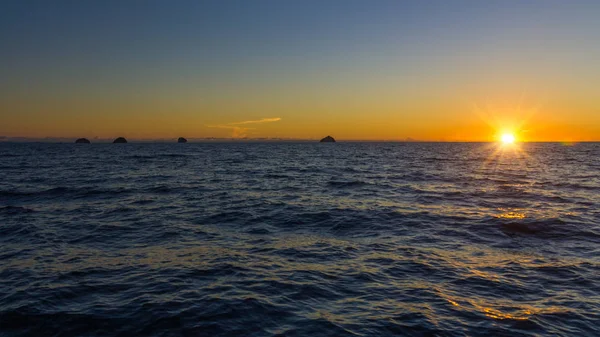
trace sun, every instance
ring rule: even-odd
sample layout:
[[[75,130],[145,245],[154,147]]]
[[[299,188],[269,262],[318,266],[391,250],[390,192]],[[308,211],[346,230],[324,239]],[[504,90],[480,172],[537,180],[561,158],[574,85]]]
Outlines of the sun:
[[[516,139],[514,135],[510,133],[504,133],[506,134],[502,134],[501,139],[502,143],[505,144],[512,144],[514,143]]]

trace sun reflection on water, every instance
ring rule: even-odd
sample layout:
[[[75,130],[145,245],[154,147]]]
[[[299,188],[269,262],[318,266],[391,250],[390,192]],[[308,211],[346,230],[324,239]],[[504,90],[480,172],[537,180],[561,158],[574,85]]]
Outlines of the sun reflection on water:
[[[564,313],[568,311],[567,309],[556,306],[550,306],[542,308],[533,306],[527,304],[517,305],[499,300],[492,303],[478,299],[477,300],[468,298],[454,300],[448,297],[443,298],[458,310],[471,311],[477,311],[489,318],[497,320],[514,320],[523,321],[528,320],[537,315]],[[458,302],[459,300],[462,304]]]
[[[497,218],[506,219],[522,219],[526,218],[526,214],[524,212],[517,210],[512,210],[504,209],[500,208],[499,210],[504,212],[496,215]]]

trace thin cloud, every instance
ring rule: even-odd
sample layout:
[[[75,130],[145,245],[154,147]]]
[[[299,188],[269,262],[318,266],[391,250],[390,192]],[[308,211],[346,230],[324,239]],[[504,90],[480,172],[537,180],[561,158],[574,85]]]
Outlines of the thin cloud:
[[[252,124],[265,123],[276,122],[281,120],[281,118],[277,117],[275,118],[264,118],[259,120],[241,121],[243,122],[230,123],[227,125],[237,125]]]
[[[256,128],[241,127],[237,125],[258,124],[265,123],[276,122],[281,120],[281,118],[277,117],[275,118],[265,118],[258,120],[254,120],[238,122],[216,125],[206,125],[206,127],[213,128],[232,129],[232,138],[242,138],[247,136],[247,131]]]

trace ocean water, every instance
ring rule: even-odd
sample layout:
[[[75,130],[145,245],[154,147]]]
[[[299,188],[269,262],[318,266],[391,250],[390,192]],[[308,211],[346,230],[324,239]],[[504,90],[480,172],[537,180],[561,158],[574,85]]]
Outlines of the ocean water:
[[[482,143],[332,143],[42,144],[0,144],[0,336],[386,336],[585,336],[600,335],[600,144],[521,144],[514,147]]]

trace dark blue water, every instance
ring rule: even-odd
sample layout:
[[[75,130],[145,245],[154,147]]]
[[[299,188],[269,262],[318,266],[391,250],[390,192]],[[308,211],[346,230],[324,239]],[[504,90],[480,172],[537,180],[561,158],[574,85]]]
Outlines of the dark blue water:
[[[514,148],[493,144],[359,143],[314,144],[306,143],[70,144],[4,144],[0,144],[0,334],[8,336],[34,335],[47,336],[377,336],[388,335],[443,336],[600,335],[600,144],[523,144]]]

